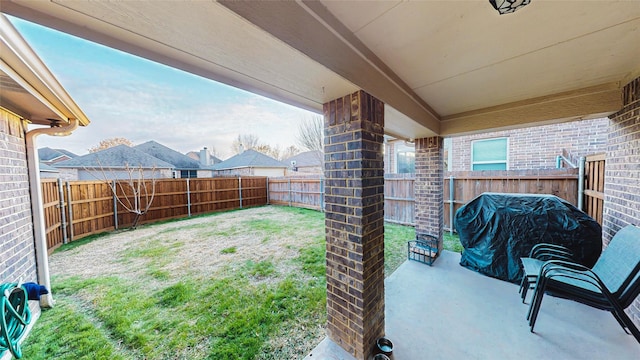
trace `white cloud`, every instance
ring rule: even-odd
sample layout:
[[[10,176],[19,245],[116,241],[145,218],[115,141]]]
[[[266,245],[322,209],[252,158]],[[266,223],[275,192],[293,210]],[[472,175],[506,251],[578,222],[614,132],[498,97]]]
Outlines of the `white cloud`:
[[[296,143],[297,121],[309,116],[309,112],[154,63],[22,21],[17,21],[19,27],[39,55],[91,121],[89,127],[78,129],[70,137],[58,138],[45,136],[38,138],[38,146],[47,146],[66,149],[79,154],[85,154],[88,148],[97,145],[103,138],[124,137],[138,144],[152,139],[183,153],[205,147],[214,147],[222,157],[230,157],[232,140],[240,134],[256,134],[263,143],[283,148]],[[74,56],[68,56],[68,52],[62,50],[74,48]]]

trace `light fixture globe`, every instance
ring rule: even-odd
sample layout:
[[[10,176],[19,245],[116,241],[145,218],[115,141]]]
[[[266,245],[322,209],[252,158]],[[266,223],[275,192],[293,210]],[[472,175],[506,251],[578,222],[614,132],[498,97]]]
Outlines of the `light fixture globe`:
[[[529,4],[531,0],[489,0],[492,6],[501,14],[505,14],[512,13],[521,8]]]

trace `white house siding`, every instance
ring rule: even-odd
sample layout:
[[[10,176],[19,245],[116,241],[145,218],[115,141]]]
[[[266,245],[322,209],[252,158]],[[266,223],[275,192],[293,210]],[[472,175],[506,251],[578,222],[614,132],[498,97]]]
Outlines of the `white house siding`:
[[[221,177],[222,176],[249,176],[280,177],[285,176],[286,172],[286,168],[264,168],[242,167],[244,168],[239,168],[220,170],[214,170],[213,176]]]
[[[324,170],[322,167],[318,166],[307,166],[309,167],[301,166],[297,166],[296,171],[290,170],[292,169],[287,169],[286,173],[288,176],[303,175],[308,175],[313,174],[322,175],[324,174]]]
[[[55,179],[60,178],[60,173],[58,172],[40,171],[40,178],[43,179]]]
[[[286,172],[286,168],[253,168],[252,170],[253,170],[251,175],[254,176],[277,177],[285,176]]]
[[[78,170],[76,169],[62,168],[57,169],[59,170],[58,177],[62,179],[64,181],[74,181],[78,180]]]
[[[211,178],[213,175],[213,171],[211,170],[197,170],[197,178]]]
[[[37,281],[31,205],[29,189],[29,179],[26,152],[25,133],[25,124],[16,116],[0,108],[0,282]]]

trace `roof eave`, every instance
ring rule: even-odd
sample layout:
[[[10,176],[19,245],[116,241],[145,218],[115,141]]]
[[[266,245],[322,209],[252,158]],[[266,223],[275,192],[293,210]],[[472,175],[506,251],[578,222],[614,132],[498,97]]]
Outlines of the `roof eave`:
[[[67,123],[74,118],[80,125],[85,126],[90,122],[88,118],[25,40],[11,23],[5,15],[0,14],[0,46],[1,52],[0,69],[21,86],[31,95],[48,108],[56,118],[52,119]],[[28,119],[38,123],[48,124],[48,119]]]

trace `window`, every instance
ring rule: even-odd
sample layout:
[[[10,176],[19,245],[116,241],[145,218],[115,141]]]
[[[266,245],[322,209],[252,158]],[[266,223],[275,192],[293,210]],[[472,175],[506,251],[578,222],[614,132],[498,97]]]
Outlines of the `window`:
[[[471,170],[507,170],[507,163],[508,143],[507,138],[493,138],[495,139],[477,140],[472,142],[471,165]]]
[[[452,139],[450,138],[444,138],[443,146],[444,156],[444,167],[445,171],[452,171],[453,166],[452,158],[453,154],[452,149]]]
[[[397,173],[415,173],[415,150],[404,150],[402,151],[398,151],[397,156]]]
[[[197,178],[197,170],[180,170],[180,178]]]

